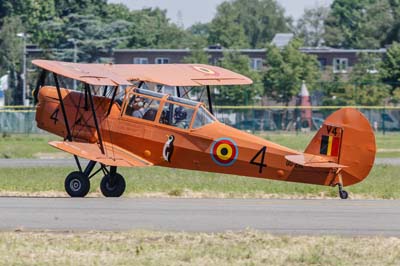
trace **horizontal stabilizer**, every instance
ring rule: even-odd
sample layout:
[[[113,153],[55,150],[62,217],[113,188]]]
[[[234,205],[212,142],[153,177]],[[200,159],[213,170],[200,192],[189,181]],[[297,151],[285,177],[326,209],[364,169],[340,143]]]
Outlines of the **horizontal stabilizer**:
[[[65,141],[52,141],[48,143],[54,147],[77,156],[84,158],[88,160],[96,161],[105,165],[112,166],[132,167],[134,166],[138,167],[149,166],[153,165],[152,163],[146,160],[141,157],[136,155],[117,146],[105,143],[104,147],[105,151],[103,155],[98,144],[96,143],[67,142]]]
[[[305,166],[305,167],[326,168],[343,168],[348,167],[337,163],[329,161],[326,157],[311,154],[303,153],[305,154],[295,155],[286,155],[285,158],[289,161],[298,165]]]

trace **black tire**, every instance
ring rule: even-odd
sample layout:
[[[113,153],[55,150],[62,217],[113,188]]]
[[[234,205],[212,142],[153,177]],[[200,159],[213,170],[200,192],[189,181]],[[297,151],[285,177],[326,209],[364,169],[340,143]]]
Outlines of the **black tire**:
[[[339,192],[340,198],[343,199],[347,199],[348,197],[348,192],[344,190],[343,190]]]
[[[85,197],[88,193],[90,189],[90,182],[88,178],[82,173],[78,171],[74,171],[76,172],[72,172],[66,177],[65,182],[65,189],[68,194],[72,197]]]
[[[100,184],[100,188],[102,193],[105,197],[119,197],[124,193],[126,186],[125,180],[124,180],[123,176],[117,173],[116,173],[114,177],[115,178],[115,182],[113,186],[110,186],[110,178],[109,174],[105,175],[102,179]]]

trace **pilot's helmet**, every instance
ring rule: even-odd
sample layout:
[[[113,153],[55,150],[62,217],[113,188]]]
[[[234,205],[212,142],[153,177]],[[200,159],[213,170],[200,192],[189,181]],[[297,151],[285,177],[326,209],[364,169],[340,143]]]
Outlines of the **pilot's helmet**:
[[[174,116],[175,120],[181,121],[180,120],[186,119],[187,115],[187,113],[185,109],[183,107],[179,106],[175,109],[175,110]]]

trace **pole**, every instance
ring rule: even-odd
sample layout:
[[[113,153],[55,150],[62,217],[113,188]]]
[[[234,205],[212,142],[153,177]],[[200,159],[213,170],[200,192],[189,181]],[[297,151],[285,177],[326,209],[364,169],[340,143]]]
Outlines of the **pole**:
[[[77,61],[77,42],[78,42],[77,40],[73,38],[69,38],[68,41],[73,43],[74,46],[73,61],[75,64]],[[76,90],[77,88],[77,82],[74,78],[73,83],[73,90]]]
[[[23,36],[23,80],[22,97],[22,103],[25,107],[27,105],[26,102],[26,33],[24,33]]]
[[[23,83],[22,88],[22,105],[26,106],[26,71],[26,58],[27,54],[26,45],[26,40],[28,36],[25,32],[20,32],[22,33],[17,33],[16,36],[22,38],[23,40],[23,63],[22,67],[23,67],[22,79]]]
[[[76,63],[77,61],[77,43],[75,39],[73,41],[74,49],[73,62]],[[73,79],[73,90],[76,90],[77,86],[77,83],[76,79]]]

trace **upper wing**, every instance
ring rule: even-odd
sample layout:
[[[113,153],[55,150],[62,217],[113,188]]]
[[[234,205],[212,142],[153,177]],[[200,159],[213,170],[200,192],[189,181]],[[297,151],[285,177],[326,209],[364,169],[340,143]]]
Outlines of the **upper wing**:
[[[136,155],[117,146],[105,143],[104,142],[105,154],[102,153],[97,143],[92,143],[71,142],[61,141],[52,141],[48,144],[64,151],[78,156],[89,160],[96,161],[109,166],[118,166],[131,167],[135,166],[140,167],[153,165],[152,163],[139,156]]]
[[[95,85],[105,85],[109,86],[124,85],[132,85],[131,83],[119,75],[111,72],[109,67],[105,64],[93,64],[73,63],[57,61],[43,60],[33,60],[32,63],[37,66],[41,68],[69,78],[81,81],[88,84]]]
[[[55,73],[93,85],[108,85],[112,86],[119,85],[131,85],[130,81],[143,81],[172,86],[193,86],[216,85],[243,85],[252,84],[252,80],[242,75],[220,67],[200,64],[102,64],[90,64],[43,60],[33,60],[32,63],[41,68]]]
[[[116,73],[117,73],[127,80],[133,80],[157,83],[172,86],[193,86],[216,85],[242,85],[253,84],[252,80],[242,75],[220,67],[201,64],[119,64],[115,64],[113,65],[107,65]]]

